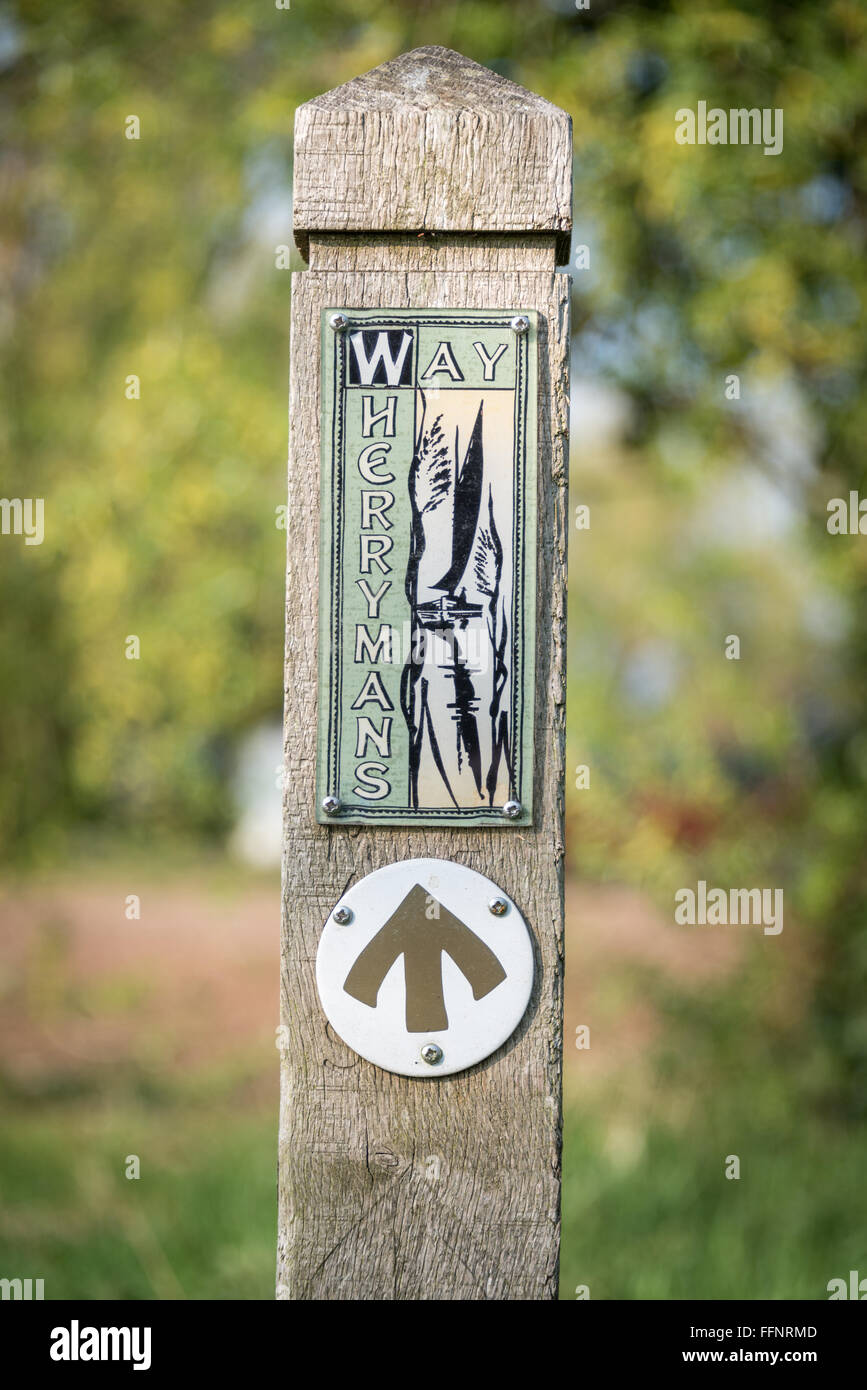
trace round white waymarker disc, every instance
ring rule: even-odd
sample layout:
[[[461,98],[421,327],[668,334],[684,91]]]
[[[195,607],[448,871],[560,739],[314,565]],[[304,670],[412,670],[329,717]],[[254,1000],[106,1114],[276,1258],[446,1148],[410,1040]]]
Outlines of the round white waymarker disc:
[[[433,1078],[462,1071],[492,1054],[507,1040],[523,1017],[530,999],[534,972],[532,940],[524,919],[511,899],[486,877],[462,865],[438,859],[411,859],[388,865],[358,881],[341,897],[325,924],[317,952],[316,975],[318,993],[325,1015],[340,1038],[362,1057],[388,1071],[407,1076]]]

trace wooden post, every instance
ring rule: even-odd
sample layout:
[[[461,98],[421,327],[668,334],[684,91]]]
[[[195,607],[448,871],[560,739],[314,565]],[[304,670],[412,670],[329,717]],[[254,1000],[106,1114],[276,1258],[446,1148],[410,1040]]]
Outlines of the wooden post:
[[[292,276],[292,302],[285,717],[285,839],[283,891],[278,1297],[290,1299],[544,1299],[556,1297],[558,1280],[561,1111],[569,277],[554,270],[567,260],[571,217],[571,121],[552,104],[447,49],[419,48],[306,104],[295,114],[294,235],[310,269]],[[315,809],[321,310],[329,306],[535,310],[539,313],[537,642],[532,826],[444,828],[317,824]],[[384,865],[419,856],[457,861],[493,879],[517,903],[534,937],[536,975],[531,1002],[518,1031],[491,1057],[461,1074],[423,1081],[380,1070],[344,1045],[327,1023],[318,999],[314,966],[322,926],[349,885]]]

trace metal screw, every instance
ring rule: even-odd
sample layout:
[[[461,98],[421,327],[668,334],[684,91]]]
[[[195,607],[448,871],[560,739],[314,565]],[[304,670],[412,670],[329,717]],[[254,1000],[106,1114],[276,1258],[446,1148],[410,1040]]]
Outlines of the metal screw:
[[[323,798],[321,805],[325,814],[329,816],[334,816],[338,814],[341,808],[341,804],[338,798],[332,795],[329,795]]]
[[[507,817],[511,819],[518,817],[522,811],[522,807],[520,802],[513,800],[509,800],[503,807],[503,814]]]
[[[439,1064],[443,1059],[443,1051],[437,1044],[429,1043],[422,1047],[420,1055],[425,1062],[432,1066]]]
[[[345,925],[352,921],[353,917],[352,911],[346,906],[342,905],[335,909],[332,915],[335,922],[341,925]]]
[[[347,316],[341,313],[335,313],[330,318],[329,322],[331,327],[336,333],[344,330],[348,327],[348,320]]]
[[[490,912],[497,917],[502,916],[507,912],[508,904],[504,898],[496,897],[489,901],[488,907]]]
[[[514,330],[516,334],[522,335],[528,332],[530,326],[528,317],[524,315],[519,315],[512,318],[510,322],[510,327]]]

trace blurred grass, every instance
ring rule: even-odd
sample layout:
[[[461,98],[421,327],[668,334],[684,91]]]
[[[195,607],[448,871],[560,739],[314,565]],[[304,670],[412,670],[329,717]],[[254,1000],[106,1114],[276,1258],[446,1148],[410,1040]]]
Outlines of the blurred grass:
[[[681,979],[662,964],[644,965],[608,934],[591,942],[575,897],[570,898],[569,982],[592,1021],[602,1074],[585,1071],[583,1054],[567,1054],[561,1297],[572,1300],[577,1285],[587,1284],[592,1299],[825,1299],[827,1280],[867,1266],[860,1222],[867,1137],[848,1120],[817,1103],[826,1089],[803,992],[803,934],[789,921],[789,951],[759,937],[717,975]],[[220,1066],[179,1067],[172,1048],[78,1064],[72,1072],[50,1065],[0,1076],[0,1271],[44,1280],[47,1299],[272,1299],[276,1234],[276,1054],[268,1043],[242,1041]],[[639,1006],[655,1020],[656,1038],[650,1046],[631,1032]],[[669,928],[654,917],[642,927],[639,897],[635,923],[642,941]],[[80,921],[73,878],[63,886],[73,922]],[[732,1153],[741,1161],[740,1179],[727,1180],[724,1166]],[[129,1154],[141,1160],[141,1179],[124,1177]],[[249,922],[251,898],[240,894],[238,915]],[[620,1038],[613,1066],[603,1038]],[[213,880],[178,872],[186,887]],[[602,906],[602,921],[616,937],[616,923]],[[190,980],[197,980],[195,955],[189,956]],[[812,1090],[818,1106],[803,1105]]]
[[[211,1076],[200,1083],[205,1100],[192,1100],[192,1079],[180,1094],[165,1077],[148,1100],[117,1102],[73,1093],[4,1106],[7,1121],[0,1136],[0,1269],[25,1277],[44,1278],[46,1299],[272,1299],[274,1290],[276,1106],[227,1105],[225,1092]],[[699,1105],[686,1127],[654,1122],[644,1131],[613,1115],[609,1101],[572,1102],[566,1107],[561,1298],[572,1299],[579,1284],[588,1285],[591,1299],[825,1299],[827,1280],[867,1266],[864,1237],[851,1216],[861,1205],[867,1154],[866,1136],[803,1123],[794,1111],[771,1128],[756,1117],[745,1123],[737,1082]],[[741,1159],[740,1180],[725,1179],[725,1157],[735,1150]],[[140,1155],[142,1177],[131,1181],[124,1176],[126,1155]]]
[[[59,1093],[6,1100],[0,1144],[0,1267],[4,1272],[45,1280],[45,1299],[273,1299],[276,1238],[276,1098],[246,1106],[233,1071],[231,1086],[218,1076],[188,1077],[181,1088],[169,1076],[140,1078],[139,1098],[87,1094],[78,1081]],[[132,1153],[141,1159],[141,1178],[125,1177],[126,1158]]]
[[[778,1126],[765,1126],[758,1111],[746,1120],[738,1081],[721,1093],[707,1095],[686,1128],[653,1122],[645,1132],[612,1128],[599,1112],[573,1104],[566,1110],[561,1298],[574,1299],[578,1285],[588,1285],[590,1299],[825,1300],[829,1280],[867,1263],[863,1230],[852,1217],[862,1206],[867,1147],[865,1135],[806,1124],[794,1111]],[[741,1174],[738,1180],[725,1177],[725,1159],[734,1151],[741,1159]]]

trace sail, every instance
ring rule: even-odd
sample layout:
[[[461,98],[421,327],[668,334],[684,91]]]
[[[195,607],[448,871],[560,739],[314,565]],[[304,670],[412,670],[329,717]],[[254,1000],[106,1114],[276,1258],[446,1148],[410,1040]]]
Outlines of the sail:
[[[472,433],[460,472],[456,479],[454,497],[452,557],[450,567],[440,580],[429,587],[449,593],[454,593],[468,565],[476,533],[482,493],[483,469],[482,418],[483,403],[480,403]]]

